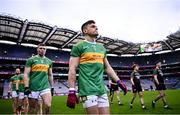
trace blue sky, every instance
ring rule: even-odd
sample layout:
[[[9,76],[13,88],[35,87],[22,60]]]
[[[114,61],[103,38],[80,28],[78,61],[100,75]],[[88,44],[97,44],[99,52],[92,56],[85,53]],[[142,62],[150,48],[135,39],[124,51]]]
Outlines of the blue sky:
[[[41,22],[53,26],[57,25],[58,27],[62,27],[72,29],[75,31],[79,31],[82,24],[87,20],[92,19],[96,21],[99,31],[100,35],[112,38],[117,39],[128,41],[136,43],[143,42],[151,42],[166,39],[167,35],[178,30],[180,26],[180,0],[0,0],[0,14],[8,14],[13,15],[20,18],[24,20],[27,19],[30,21]]]

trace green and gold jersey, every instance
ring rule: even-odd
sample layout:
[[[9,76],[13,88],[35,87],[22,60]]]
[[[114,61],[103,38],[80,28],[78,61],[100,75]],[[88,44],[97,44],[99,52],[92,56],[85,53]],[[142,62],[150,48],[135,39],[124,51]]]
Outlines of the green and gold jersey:
[[[24,92],[24,79],[23,75],[20,75],[18,79],[19,79],[19,86],[18,84],[19,88],[19,92]]]
[[[37,55],[35,56],[34,56],[28,59],[25,66],[29,68],[31,68],[29,75],[29,87],[31,91],[40,91],[50,87],[48,79],[48,72],[49,68],[52,68],[52,61],[46,57],[41,57]]]
[[[11,86],[12,91],[16,91],[16,83],[18,82],[19,78],[19,76],[17,75],[15,75],[10,78]]]
[[[71,53],[71,56],[74,57],[79,57],[80,59],[79,69],[78,88],[79,94],[80,96],[95,95],[100,95],[105,93],[106,92],[105,87],[103,80],[104,68],[104,59],[106,56],[106,50],[103,45],[97,43],[93,43],[86,41],[82,41],[73,46]]]

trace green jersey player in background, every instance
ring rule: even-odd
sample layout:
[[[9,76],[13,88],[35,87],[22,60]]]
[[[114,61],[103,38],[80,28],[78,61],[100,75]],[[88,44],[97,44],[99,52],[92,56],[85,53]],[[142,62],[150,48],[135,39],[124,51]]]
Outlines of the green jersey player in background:
[[[19,90],[18,83],[20,74],[20,70],[18,67],[15,71],[15,75],[10,78],[9,90],[11,95],[12,95],[13,103],[12,105],[13,109],[13,114],[17,114],[17,111],[16,111],[18,107],[18,100]]]
[[[19,91],[18,106],[18,110],[19,112],[24,111],[25,114],[28,114],[28,97],[24,95],[24,77],[21,73],[21,75],[19,75],[18,80],[18,87]],[[16,68],[20,70],[19,71],[21,70],[18,68]]]
[[[24,75],[25,91],[25,95],[31,95],[31,99],[32,103],[30,102],[29,108],[33,115],[34,114],[38,114],[39,109],[38,101],[40,97],[42,98],[43,106],[43,113],[41,114],[49,114],[51,106],[52,97],[54,88],[53,87],[53,82],[52,65],[52,61],[45,56],[46,52],[46,48],[45,44],[41,44],[43,43],[39,44],[37,48],[37,52],[38,54],[28,59],[25,66]],[[31,110],[35,110],[34,112]]]

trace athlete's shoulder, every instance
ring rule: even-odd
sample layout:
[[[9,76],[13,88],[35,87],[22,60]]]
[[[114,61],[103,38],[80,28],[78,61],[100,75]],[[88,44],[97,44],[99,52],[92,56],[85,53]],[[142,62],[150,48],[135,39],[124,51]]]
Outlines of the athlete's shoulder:
[[[102,43],[96,43],[96,44],[100,49],[101,50],[106,50],[106,49]]]
[[[97,45],[104,47],[104,45],[102,43],[98,43],[96,42]]]
[[[52,60],[49,58],[45,56],[45,59],[50,62],[52,63]]]
[[[131,75],[135,74],[133,73],[135,72],[131,72]]]
[[[79,47],[78,46],[84,45],[86,42],[84,40],[82,40],[78,42],[73,46]]]
[[[33,56],[27,59],[28,60],[33,60],[39,57],[37,56],[39,55],[34,55],[36,56]]]
[[[10,79],[14,79],[15,77],[15,75],[13,75],[13,77],[12,75]]]
[[[158,69],[154,68],[156,69],[153,69],[154,72],[158,71]]]
[[[15,80],[19,78],[18,77],[17,75],[13,75],[11,78],[11,80]]]

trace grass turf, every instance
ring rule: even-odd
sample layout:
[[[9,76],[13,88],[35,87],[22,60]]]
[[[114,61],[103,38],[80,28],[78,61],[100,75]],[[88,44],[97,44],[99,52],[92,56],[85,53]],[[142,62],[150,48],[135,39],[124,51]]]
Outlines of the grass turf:
[[[141,109],[141,106],[140,101],[138,95],[136,98],[133,105],[133,107],[131,110],[129,104],[132,98],[132,93],[130,92],[125,96],[124,97],[122,93],[120,94],[123,105],[121,106],[119,106],[117,101],[115,97],[114,99],[114,103],[110,105],[110,110],[111,114],[180,114],[180,90],[167,90],[166,93],[166,98],[169,105],[172,109],[165,109],[164,110],[162,101],[160,100],[156,103],[156,107],[153,109],[151,106],[151,102],[158,94],[158,92],[156,91],[146,91],[144,92],[144,96],[145,104],[147,108],[146,110]],[[66,101],[67,97],[65,96],[54,96],[53,99],[52,105],[51,114],[85,114],[85,110],[82,108],[82,104],[81,103],[77,105],[75,109],[70,109],[67,107],[66,106]],[[10,99],[0,99],[0,114],[12,114],[12,100]]]

